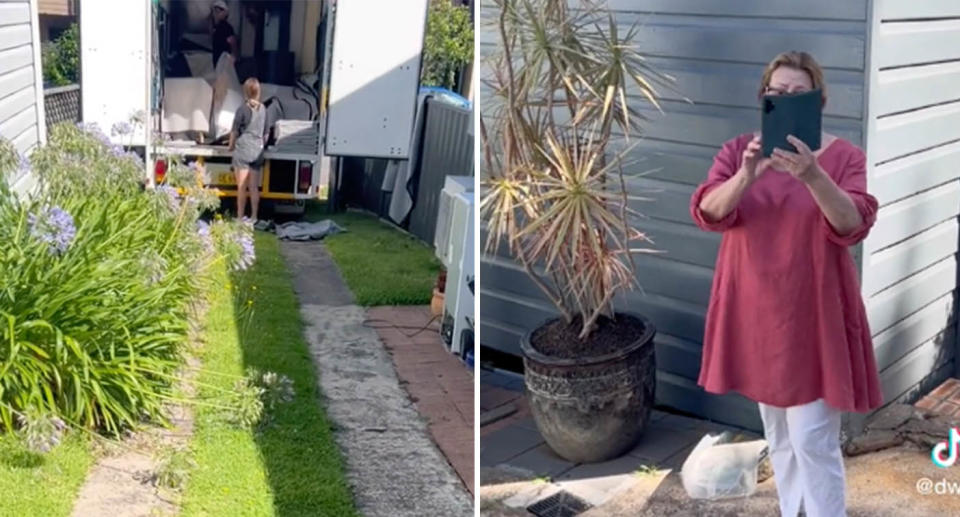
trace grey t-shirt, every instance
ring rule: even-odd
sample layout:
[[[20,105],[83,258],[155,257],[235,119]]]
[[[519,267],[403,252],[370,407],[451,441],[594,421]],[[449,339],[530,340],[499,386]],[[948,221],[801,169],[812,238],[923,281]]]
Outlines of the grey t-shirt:
[[[232,131],[236,134],[234,156],[237,160],[248,163],[252,163],[258,160],[263,150],[264,144],[264,134],[266,111],[262,104],[258,104],[257,109],[252,109],[248,103],[244,103],[235,114]]]

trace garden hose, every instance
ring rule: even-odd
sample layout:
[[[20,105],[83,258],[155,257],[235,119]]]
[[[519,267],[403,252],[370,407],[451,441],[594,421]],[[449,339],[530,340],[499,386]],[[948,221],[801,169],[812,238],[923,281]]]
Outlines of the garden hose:
[[[375,329],[387,329],[391,328],[395,329],[406,337],[408,338],[412,338],[425,331],[430,329],[431,324],[435,322],[440,316],[434,316],[422,327],[396,325],[389,321],[380,319],[365,319],[362,323],[364,327]],[[407,334],[400,329],[417,329],[417,331],[412,334]],[[375,322],[385,323],[388,325],[379,326],[369,325]]]

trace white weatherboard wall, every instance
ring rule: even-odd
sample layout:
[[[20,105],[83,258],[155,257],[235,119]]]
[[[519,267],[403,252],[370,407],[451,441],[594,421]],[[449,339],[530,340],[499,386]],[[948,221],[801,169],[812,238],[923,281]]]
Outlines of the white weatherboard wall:
[[[646,137],[631,158],[643,159],[635,172],[660,169],[628,185],[635,194],[655,199],[651,202],[637,201],[632,207],[648,217],[634,221],[639,229],[649,234],[664,255],[637,255],[637,274],[646,294],[635,292],[618,301],[618,307],[647,315],[657,327],[657,402],[720,421],[757,430],[762,427],[756,403],[735,394],[719,396],[705,393],[696,383],[700,367],[704,322],[720,234],[702,231],[692,223],[688,210],[691,193],[705,177],[713,156],[725,140],[760,127],[756,96],[763,67],[781,50],[803,49],[812,53],[824,67],[830,96],[824,119],[827,130],[864,146],[868,0],[727,0],[719,3],[690,0],[609,0],[608,4],[624,32],[637,20],[643,25],[636,45],[658,69],[676,76],[680,92],[695,102],[691,105],[680,101],[678,95],[669,94],[664,106],[667,116],[661,117],[633,91],[634,105],[654,119],[644,127]],[[512,259],[484,257],[480,267],[480,344],[520,356],[519,341],[521,334],[555,312]],[[483,2],[478,33],[481,56],[489,55],[499,40],[496,31],[486,23],[498,16],[494,3]],[[489,106],[490,90],[481,83],[480,106]],[[480,69],[481,81],[491,75],[485,63]]]
[[[43,111],[42,71],[40,66],[39,27],[36,0],[11,1],[0,0],[0,137],[13,143],[19,153],[27,153],[45,141],[46,132]],[[27,189],[31,179],[26,175],[14,177],[13,186],[18,189]]]
[[[958,226],[960,210],[960,20],[960,2],[953,0],[932,0],[925,2],[878,0],[872,3],[870,26],[869,82],[867,135],[869,171],[868,186],[881,203],[877,224],[863,245],[863,289],[886,401],[910,402],[946,378],[960,374],[956,357],[957,343],[956,325]]]

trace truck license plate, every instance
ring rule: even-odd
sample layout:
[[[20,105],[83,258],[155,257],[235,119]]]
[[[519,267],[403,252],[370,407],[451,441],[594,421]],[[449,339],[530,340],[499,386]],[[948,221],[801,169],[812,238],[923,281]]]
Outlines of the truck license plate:
[[[236,185],[236,181],[234,173],[230,172],[222,172],[217,175],[217,185]]]

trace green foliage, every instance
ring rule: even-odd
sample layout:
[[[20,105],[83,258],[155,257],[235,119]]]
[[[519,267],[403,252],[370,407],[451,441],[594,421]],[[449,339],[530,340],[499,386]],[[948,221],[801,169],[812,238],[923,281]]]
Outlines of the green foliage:
[[[473,47],[474,33],[470,10],[467,6],[454,6],[450,0],[431,0],[424,44],[424,52],[421,83],[427,86],[441,86],[452,90],[455,86],[455,77],[457,72],[472,60],[474,51]]]
[[[42,53],[42,59],[44,83],[55,86],[73,84],[77,82],[80,66],[79,29],[78,24],[74,23],[55,40],[44,46]]]
[[[235,423],[245,427],[252,427],[259,423],[263,415],[264,404],[262,398],[264,392],[263,388],[257,385],[249,373],[247,376],[236,381],[233,388],[235,399],[234,403],[236,410],[232,413]]]
[[[164,447],[158,451],[155,458],[157,466],[153,481],[157,486],[177,490],[181,490],[186,484],[189,478],[191,472],[197,465],[188,449],[176,447]]]
[[[34,151],[29,160],[13,160],[10,144],[0,145],[0,164],[18,163],[30,169],[40,184],[39,194],[29,198],[15,196],[3,180],[10,171],[0,171],[0,295],[0,430],[30,429],[30,422],[53,422],[56,416],[71,425],[116,434],[145,420],[164,421],[163,403],[175,397],[173,381],[188,334],[191,301],[200,294],[205,270],[213,261],[230,260],[216,250],[238,245],[205,241],[196,221],[210,199],[193,188],[176,189],[168,185],[154,191],[143,188],[140,158],[110,145],[95,127],[80,128],[62,123],[53,128],[49,144]],[[235,238],[248,233],[245,225],[217,222],[213,238]],[[173,169],[189,169],[174,162]]]

